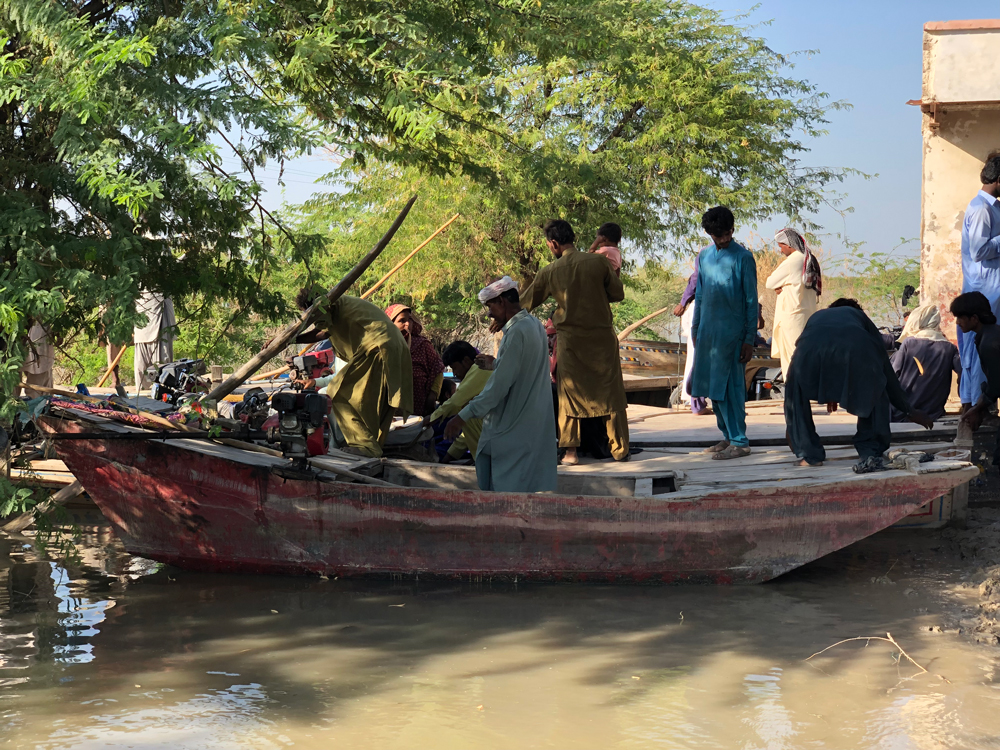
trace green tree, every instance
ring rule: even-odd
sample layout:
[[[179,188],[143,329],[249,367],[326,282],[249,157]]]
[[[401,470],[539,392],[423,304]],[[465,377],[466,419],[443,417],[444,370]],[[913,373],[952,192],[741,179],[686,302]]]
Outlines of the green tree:
[[[0,329],[4,356],[0,365],[0,413],[6,413],[24,353],[23,337],[32,320],[41,320],[61,342],[82,331],[92,339],[102,330],[119,340],[129,340],[135,317],[133,303],[142,287],[171,294],[184,320],[198,320],[222,300],[232,303],[218,329],[222,333],[248,314],[273,318],[286,310],[287,300],[261,282],[277,260],[272,239],[280,235],[293,257],[309,257],[314,239],[289,230],[261,204],[257,172],[266,164],[328,145],[360,162],[368,155],[400,156],[431,169],[464,161],[448,128],[462,127],[499,98],[486,84],[499,71],[492,50],[504,47],[522,21],[521,2],[410,0],[406,3],[312,0],[193,2],[169,0],[0,0]]]
[[[550,217],[566,218],[576,227],[580,245],[588,246],[601,222],[613,220],[622,225],[632,260],[683,254],[704,244],[699,215],[711,204],[728,204],[742,223],[781,213],[799,225],[812,226],[808,219],[843,171],[802,167],[803,138],[820,135],[831,104],[811,85],[788,75],[788,59],[770,50],[751,30],[723,19],[718,13],[675,0],[591,0],[542,3],[537,22],[526,27],[515,45],[495,44],[492,55],[503,63],[503,72],[488,81],[493,96],[468,112],[468,123],[449,130],[449,146],[462,155],[444,174],[409,165],[410,155],[389,149],[376,160],[347,159],[331,178],[337,191],[316,198],[294,213],[295,227],[328,236],[322,258],[314,258],[314,270],[339,264],[373,241],[384,222],[412,190],[419,190],[427,210],[413,215],[405,231],[413,245],[453,211],[461,211],[464,221],[393,279],[379,299],[402,295],[424,303],[442,289],[467,296],[488,280],[506,272],[528,283],[548,257],[539,227]],[[393,264],[406,248],[401,241],[372,273]]]

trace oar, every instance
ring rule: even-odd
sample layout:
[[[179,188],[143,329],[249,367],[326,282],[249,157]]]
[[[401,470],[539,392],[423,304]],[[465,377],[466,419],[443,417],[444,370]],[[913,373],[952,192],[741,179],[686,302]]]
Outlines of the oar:
[[[399,262],[374,285],[362,295],[361,299],[367,299],[376,291],[380,288],[382,284],[390,278],[422,249],[459,217],[461,215],[457,213],[440,227],[422,243],[418,246]]]
[[[627,337],[630,334],[642,326],[649,321],[673,309],[673,306],[668,306],[656,311],[625,328],[618,336],[618,341],[624,341]]]
[[[332,304],[344,294],[364,272],[385,248],[403,222],[417,197],[415,194],[403,208],[388,231],[364,258],[328,292],[325,299],[315,301],[299,320],[287,326],[260,352],[240,368],[227,380],[214,388],[205,398],[219,400],[230,394],[263,365],[283,350],[294,337],[311,322],[321,307]]]

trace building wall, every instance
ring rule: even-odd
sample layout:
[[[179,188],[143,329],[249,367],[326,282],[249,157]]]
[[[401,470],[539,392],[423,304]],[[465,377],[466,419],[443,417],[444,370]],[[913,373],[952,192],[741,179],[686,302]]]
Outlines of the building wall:
[[[923,115],[923,168],[921,254],[921,302],[938,302],[946,321],[942,328],[950,338],[955,339],[954,326],[946,311],[951,300],[962,291],[961,260],[961,234],[965,208],[981,186],[979,175],[986,157],[992,152],[1000,150],[1000,106],[996,109],[956,110],[939,109],[934,119],[929,113]]]
[[[947,309],[951,299],[961,292],[962,280],[960,242],[965,208],[980,187],[979,174],[987,156],[1000,150],[1000,76],[992,74],[996,49],[1000,48],[1000,20],[951,22],[927,23],[924,28],[922,97],[923,167],[921,241],[921,301],[936,301],[942,312],[944,332],[953,340],[957,334]]]

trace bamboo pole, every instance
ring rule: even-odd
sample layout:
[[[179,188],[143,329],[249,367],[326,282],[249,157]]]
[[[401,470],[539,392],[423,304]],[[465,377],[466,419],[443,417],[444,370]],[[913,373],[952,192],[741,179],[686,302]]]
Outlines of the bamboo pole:
[[[265,348],[240,368],[227,380],[213,389],[205,398],[208,399],[221,400],[232,392],[264,364],[284,349],[293,338],[312,321],[320,309],[336,301],[350,288],[385,248],[405,219],[417,197],[415,193],[401,211],[392,225],[383,237],[362,260],[327,293],[326,297],[313,303],[300,319],[290,324],[277,334]]]
[[[125,343],[114,360],[97,384],[97,388],[103,387],[103,386],[107,379],[118,365],[129,345],[129,343]]]
[[[461,215],[457,213],[399,262],[374,285],[361,295],[361,299],[367,299],[371,296],[390,278],[421,250],[453,223]],[[286,365],[276,369],[260,375],[251,382],[260,382],[272,379],[290,370],[290,366]],[[311,347],[307,346],[298,353],[302,355]]]
[[[625,328],[618,336],[618,341],[624,341],[627,337],[630,334],[642,326],[649,321],[673,309],[674,306],[668,306],[656,311]]]
[[[461,214],[457,213],[440,227],[422,243],[412,251],[388,272],[374,285],[361,296],[362,299],[367,299],[412,258],[424,247],[428,244],[460,216]]]

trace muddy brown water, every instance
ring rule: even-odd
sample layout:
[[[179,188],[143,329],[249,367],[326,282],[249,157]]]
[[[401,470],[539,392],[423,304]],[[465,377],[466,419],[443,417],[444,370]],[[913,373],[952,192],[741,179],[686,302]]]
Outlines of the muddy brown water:
[[[648,748],[1000,748],[1000,682],[996,649],[974,644],[957,625],[975,603],[967,573],[933,533],[884,533],[766,585],[730,588],[530,584],[493,586],[486,582],[341,581],[300,578],[201,575],[163,566],[126,554],[105,525],[87,527],[78,562],[68,565],[21,542],[0,539],[0,748],[588,748],[642,750]],[[846,642],[807,662],[806,657],[844,638],[888,633],[928,672],[912,667],[889,642]]]

